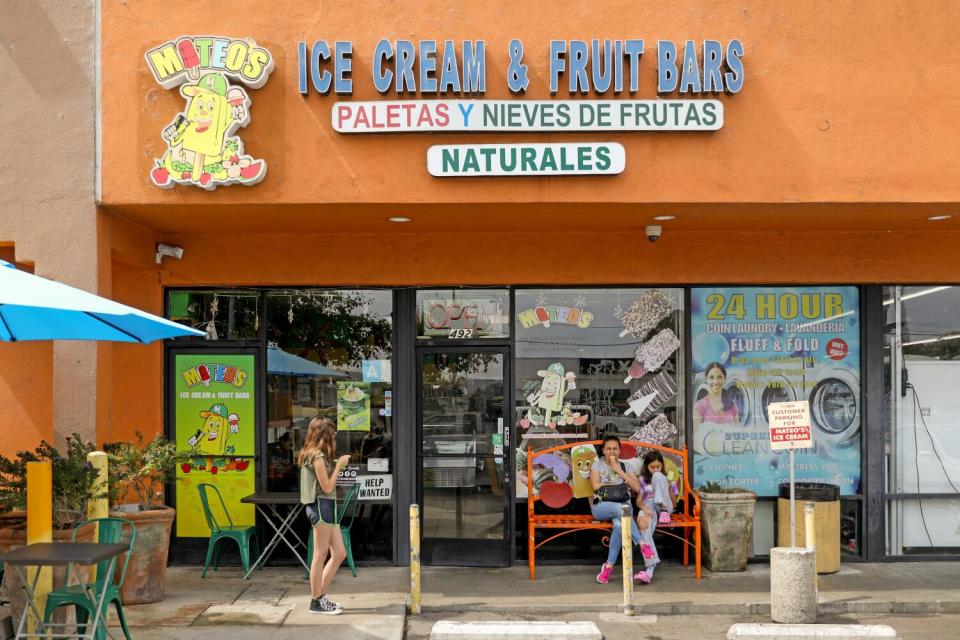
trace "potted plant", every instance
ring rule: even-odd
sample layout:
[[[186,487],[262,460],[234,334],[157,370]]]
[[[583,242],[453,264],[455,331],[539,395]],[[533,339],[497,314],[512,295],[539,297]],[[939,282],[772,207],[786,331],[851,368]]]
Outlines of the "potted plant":
[[[715,482],[708,482],[695,489],[701,504],[701,518],[703,538],[703,563],[710,571],[719,572],[745,571],[752,541],[754,508],[756,500],[756,493],[745,489],[723,486]]]
[[[175,479],[176,465],[187,460],[185,454],[178,453],[176,444],[159,435],[145,444],[142,433],[136,432],[137,443],[121,442],[105,447],[109,456],[109,487],[113,516],[128,519],[136,526],[137,538],[130,560],[121,593],[124,604],[138,604],[158,602],[163,598],[168,553],[175,510],[163,504],[163,485]]]
[[[0,523],[0,551],[7,551],[27,544],[26,518],[27,488],[27,463],[32,462],[48,461],[52,463],[53,540],[66,542],[71,540],[75,526],[86,519],[88,501],[92,498],[97,472],[87,460],[87,455],[94,450],[94,445],[85,441],[75,433],[66,439],[66,451],[64,455],[45,440],[33,451],[20,451],[12,460],[0,455],[0,512],[6,512]],[[24,605],[23,594],[16,571],[5,571],[4,590],[17,619]],[[53,585],[56,589],[65,585],[65,568],[58,567],[53,572]],[[91,525],[78,532],[77,541],[92,542],[95,529]],[[64,613],[57,612],[55,621],[64,622]]]

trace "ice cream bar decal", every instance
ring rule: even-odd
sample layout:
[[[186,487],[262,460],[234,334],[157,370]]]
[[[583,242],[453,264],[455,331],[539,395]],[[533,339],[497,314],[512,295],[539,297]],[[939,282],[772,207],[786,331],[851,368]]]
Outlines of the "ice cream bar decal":
[[[249,186],[260,182],[266,176],[267,162],[244,153],[243,140],[234,133],[249,124],[251,103],[248,90],[263,87],[273,67],[273,59],[269,52],[251,40],[211,36],[183,36],[146,51],[145,59],[154,77],[160,85],[168,89],[177,87],[186,104],[182,112],[175,115],[161,131],[161,137],[167,148],[160,158],[155,158],[148,177],[154,185],[163,188],[171,188],[177,185],[190,185],[212,190],[221,185],[241,184]]]

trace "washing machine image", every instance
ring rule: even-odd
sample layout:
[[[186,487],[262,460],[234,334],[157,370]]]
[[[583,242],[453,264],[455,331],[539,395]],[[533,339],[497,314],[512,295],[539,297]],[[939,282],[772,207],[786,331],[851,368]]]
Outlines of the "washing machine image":
[[[802,394],[793,381],[783,374],[764,375],[760,382],[762,383],[757,387],[756,406],[757,415],[765,428],[769,425],[769,419],[768,408],[771,403],[792,402],[802,398]]]
[[[744,372],[733,370],[728,372],[725,388],[726,393],[737,407],[740,419],[740,424],[748,424],[754,412],[755,403],[753,387],[745,383],[747,378]],[[709,394],[704,374],[700,372],[696,375],[694,383],[694,404]]]
[[[831,361],[812,370],[808,379],[815,382],[806,395],[810,405],[811,424],[815,440],[824,440],[833,446],[842,447],[855,446],[859,441],[861,414],[861,400],[859,374],[847,365]]]

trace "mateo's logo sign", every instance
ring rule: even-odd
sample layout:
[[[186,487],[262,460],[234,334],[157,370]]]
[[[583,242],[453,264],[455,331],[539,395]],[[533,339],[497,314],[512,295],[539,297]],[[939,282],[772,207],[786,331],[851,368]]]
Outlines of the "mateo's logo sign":
[[[251,101],[245,89],[231,80],[255,89],[265,85],[274,65],[272,55],[251,40],[212,36],[183,36],[151,49],[144,56],[157,83],[168,89],[178,87],[187,104],[160,133],[168,148],[161,158],[156,159],[149,178],[157,186],[168,189],[176,184],[189,184],[211,190],[221,185],[240,184],[251,185],[260,182],[266,175],[266,161],[245,154],[242,138],[234,135],[237,130],[249,124]]]

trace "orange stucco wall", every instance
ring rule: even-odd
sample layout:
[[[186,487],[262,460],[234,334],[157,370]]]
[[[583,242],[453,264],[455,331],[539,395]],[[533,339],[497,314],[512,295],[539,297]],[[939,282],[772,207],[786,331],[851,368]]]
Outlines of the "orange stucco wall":
[[[179,0],[158,4],[108,1],[102,5],[103,201],[109,205],[194,203],[209,206],[243,203],[391,203],[660,202],[664,203],[913,202],[957,202],[960,186],[955,179],[960,131],[946,114],[960,111],[960,96],[948,79],[960,73],[955,3],[949,0],[768,2],[764,0],[682,0],[670,3],[621,0],[599,3],[559,0],[488,4],[426,0],[307,3],[291,0],[263,3],[241,0],[226,5]],[[487,47],[487,98],[512,98],[505,81],[508,42],[521,37],[532,80],[525,99],[548,99],[548,47],[551,39],[642,38],[646,41],[639,98],[656,98],[656,40],[742,39],[746,81],[740,94],[724,97],[726,125],[714,134],[624,133],[603,136],[625,145],[628,167],[622,175],[606,178],[435,179],[425,171],[425,153],[431,144],[462,142],[597,140],[592,134],[339,135],[331,128],[330,109],[337,96],[299,95],[295,47],[300,40],[351,40],[354,46],[352,100],[381,99],[371,80],[373,45],[380,39],[484,39]],[[146,49],[180,35],[212,33],[253,38],[273,54],[277,66],[265,88],[252,91],[252,123],[241,132],[248,151],[268,159],[268,178],[255,188],[225,188],[213,197],[199,189],[158,190],[147,181],[152,159],[164,149],[159,133],[183,106],[182,97],[157,85],[143,60]],[[555,99],[570,97],[564,89]]]
[[[266,11],[261,3],[239,0],[228,6],[177,0],[158,5],[102,2],[102,212],[110,220],[111,292],[118,300],[159,312],[165,286],[318,285],[824,283],[957,282],[954,257],[960,249],[959,127],[943,115],[960,109],[960,94],[944,79],[960,74],[960,54],[953,45],[960,31],[948,0],[767,2],[758,0],[587,3],[561,0],[485,5],[434,0],[319,4],[277,0]],[[646,42],[640,93],[619,98],[655,98],[656,39],[740,39],[746,48],[744,89],[724,97],[726,125],[715,133],[340,135],[331,127],[330,108],[336,100],[398,99],[393,93],[381,98],[371,80],[372,52],[379,39],[484,39],[487,47],[487,99],[548,99],[547,54],[550,39],[643,38]],[[269,170],[263,183],[250,187],[157,189],[147,175],[165,147],[159,133],[185,105],[179,93],[157,86],[142,57],[148,48],[181,35],[208,33],[252,38],[273,53],[277,65],[266,87],[250,91],[252,123],[239,131],[248,153],[267,159]],[[471,179],[436,179],[426,172],[426,149],[433,144],[508,142],[590,141],[602,139],[623,143],[628,160],[623,174],[611,177]],[[109,406],[108,440],[161,429],[162,350],[112,346],[110,380],[101,405]],[[347,97],[298,94],[295,44],[317,39],[353,41],[353,95]],[[507,43],[521,37],[532,83],[525,97],[511,96],[505,82]],[[642,229],[660,214],[675,215],[656,244],[647,242]],[[157,240],[184,247],[184,259],[152,262]],[[955,218],[932,224],[927,217],[945,212]],[[410,216],[409,225],[390,224],[393,215]],[[570,99],[564,89],[552,99]]]
[[[53,441],[53,348],[51,343],[18,343],[5,345],[0,351],[0,405],[3,409],[0,415],[0,454],[10,456],[21,450],[33,450],[43,440]]]

